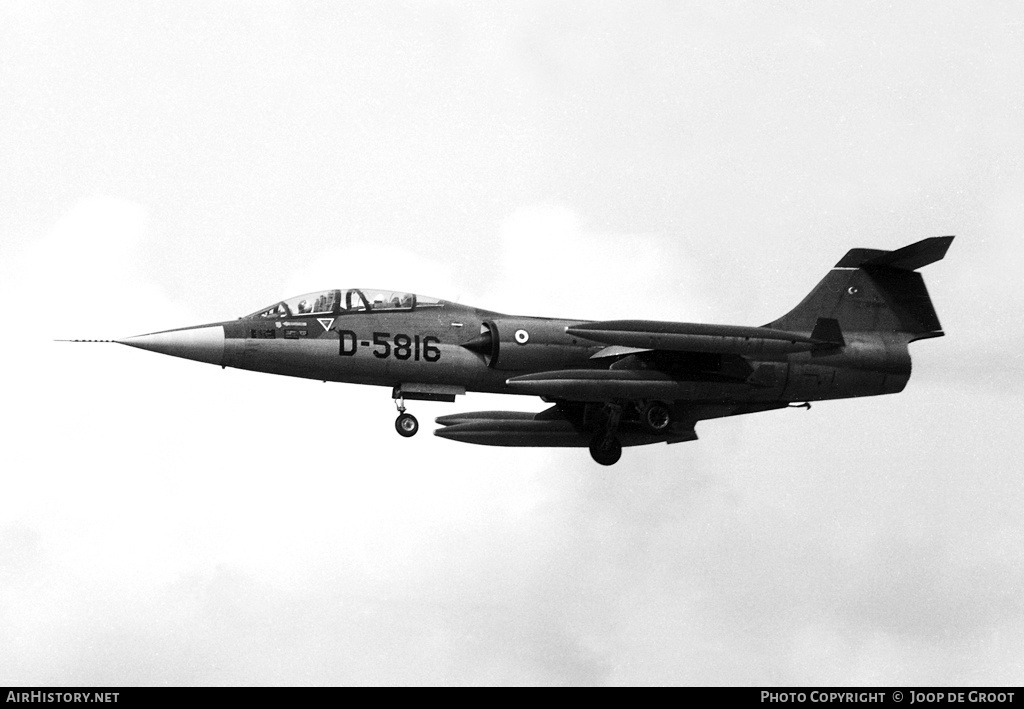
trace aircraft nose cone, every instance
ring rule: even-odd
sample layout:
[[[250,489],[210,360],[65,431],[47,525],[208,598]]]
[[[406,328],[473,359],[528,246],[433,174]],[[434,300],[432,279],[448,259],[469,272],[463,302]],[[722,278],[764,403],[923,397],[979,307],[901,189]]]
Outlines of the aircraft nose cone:
[[[116,341],[121,344],[170,355],[219,365],[223,363],[225,347],[225,334],[223,325],[215,325],[159,332],[130,337]]]

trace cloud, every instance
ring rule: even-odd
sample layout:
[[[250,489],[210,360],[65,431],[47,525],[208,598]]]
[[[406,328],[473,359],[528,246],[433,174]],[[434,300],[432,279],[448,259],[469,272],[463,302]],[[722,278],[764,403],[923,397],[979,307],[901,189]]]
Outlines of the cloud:
[[[50,52],[1,42],[5,61],[13,54],[22,120],[8,136],[10,161],[0,228],[23,244],[22,223],[45,235],[8,260],[5,300],[16,313],[5,329],[4,497],[0,498],[0,667],[18,684],[1006,684],[1021,675],[1024,629],[1020,602],[1022,505],[1016,444],[1020,409],[1005,363],[1015,361],[1012,314],[1019,299],[1010,266],[1020,255],[1015,79],[1021,45],[1015,24],[983,16],[964,39],[957,13],[929,14],[927,42],[905,42],[920,17],[900,11],[884,24],[854,9],[850,18],[869,43],[813,13],[736,21],[735,13],[565,12],[538,23],[532,9],[470,14],[425,5],[393,28],[386,9],[366,15],[290,13],[285,22],[232,23],[229,12],[190,43],[198,17],[125,15],[121,24],[83,13],[86,29],[36,16]],[[891,245],[948,231],[959,233],[949,258],[925,272],[948,338],[914,344],[915,376],[903,394],[701,423],[697,443],[629,449],[612,470],[594,466],[583,450],[506,450],[395,436],[390,391],[226,370],[122,347],[52,343],[53,338],[118,336],[249,312],[276,299],[335,285],[404,289],[504,312],[568,317],[765,322],[797,302],[847,247]],[[478,408],[541,408],[537,399],[470,395],[453,406],[416,401],[420,418]],[[228,46],[256,48],[221,62]]]
[[[61,216],[45,236],[13,255],[15,277],[4,289],[5,300],[37,312],[42,309],[60,311],[60,329],[43,328],[47,337],[83,337],[100,339],[112,336],[125,336],[127,332],[111,332],[114,327],[142,328],[181,316],[181,308],[172,304],[167,296],[144,275],[139,263],[147,249],[148,217],[144,206],[119,198],[95,196],[81,199]]]
[[[652,234],[608,233],[586,228],[574,211],[563,205],[537,204],[522,207],[506,218],[501,226],[500,257],[487,266],[493,274],[488,295],[497,305],[488,307],[511,314],[603,320],[626,317],[650,319],[677,319],[683,311],[693,318],[711,311],[706,292],[707,283],[699,274],[700,261],[691,254],[680,254],[678,249],[667,247],[664,237]]]

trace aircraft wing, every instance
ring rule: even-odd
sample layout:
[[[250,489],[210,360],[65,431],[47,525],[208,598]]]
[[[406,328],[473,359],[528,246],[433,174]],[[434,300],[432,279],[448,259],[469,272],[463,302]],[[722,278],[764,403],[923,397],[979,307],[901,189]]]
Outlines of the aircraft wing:
[[[743,378],[723,381],[721,377],[700,378],[696,370],[683,377],[656,369],[577,369],[573,370],[559,370],[519,376],[510,378],[506,383],[517,393],[530,394],[553,400],[562,400],[584,402],[655,399],[672,401],[678,399],[699,397],[700,390],[712,388],[709,382],[714,381],[714,391],[722,391],[734,387],[739,391],[746,386]]]
[[[783,354],[807,351],[830,343],[826,340],[802,334],[773,328],[634,320],[616,320],[587,323],[566,328],[568,334],[612,346],[641,349],[742,355]]]

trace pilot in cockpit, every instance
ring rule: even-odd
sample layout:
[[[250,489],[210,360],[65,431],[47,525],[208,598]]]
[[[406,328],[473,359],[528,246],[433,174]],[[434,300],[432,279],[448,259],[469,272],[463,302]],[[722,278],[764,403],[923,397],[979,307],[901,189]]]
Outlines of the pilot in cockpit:
[[[308,300],[302,300],[298,306],[298,313],[301,314],[309,313],[313,310]]]

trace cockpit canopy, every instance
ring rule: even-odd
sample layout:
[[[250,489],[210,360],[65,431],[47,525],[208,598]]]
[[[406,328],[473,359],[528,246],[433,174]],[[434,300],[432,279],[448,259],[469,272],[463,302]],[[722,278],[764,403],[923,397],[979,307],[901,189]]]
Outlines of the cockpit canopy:
[[[320,314],[336,315],[355,312],[411,310],[429,307],[441,307],[440,299],[403,292],[374,289],[353,289],[335,289],[308,293],[285,300],[246,316],[248,318],[268,318],[295,317]]]

